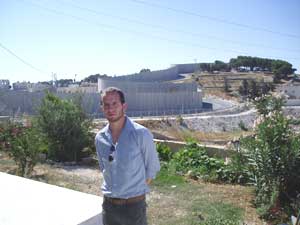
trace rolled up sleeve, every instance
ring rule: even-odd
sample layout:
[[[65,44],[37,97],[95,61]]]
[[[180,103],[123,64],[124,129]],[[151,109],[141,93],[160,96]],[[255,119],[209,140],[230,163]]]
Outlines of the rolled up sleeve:
[[[160,164],[157,151],[156,152],[156,147],[154,142],[153,140],[153,136],[150,131],[146,130],[144,130],[142,138],[142,149],[144,160],[146,172],[146,179],[151,178],[149,179],[153,179],[157,176],[156,175],[160,169]]]
[[[98,164],[99,162],[100,171],[103,172],[104,168],[103,161],[101,160],[100,151],[100,144],[98,142],[97,137],[96,135],[95,142],[96,151],[98,158]]]

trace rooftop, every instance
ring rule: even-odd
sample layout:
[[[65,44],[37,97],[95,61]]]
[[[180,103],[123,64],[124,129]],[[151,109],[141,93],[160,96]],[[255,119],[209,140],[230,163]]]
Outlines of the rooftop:
[[[32,180],[0,172],[0,188],[1,186],[0,197],[1,201],[0,208],[0,225],[18,225],[22,224],[39,225],[102,225],[101,207],[102,201],[102,197],[84,193]]]

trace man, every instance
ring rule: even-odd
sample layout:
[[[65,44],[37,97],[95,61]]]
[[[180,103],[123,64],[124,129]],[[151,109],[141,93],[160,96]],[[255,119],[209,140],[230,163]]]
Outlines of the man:
[[[100,168],[103,174],[103,178],[102,191],[104,196],[103,207],[103,225],[147,225],[145,194],[151,191],[148,186],[155,177],[160,168],[158,157],[152,135],[148,129],[130,120],[125,114],[127,106],[123,92],[115,87],[111,87],[104,90],[101,94],[101,104],[104,115],[109,123],[96,135],[95,142]]]

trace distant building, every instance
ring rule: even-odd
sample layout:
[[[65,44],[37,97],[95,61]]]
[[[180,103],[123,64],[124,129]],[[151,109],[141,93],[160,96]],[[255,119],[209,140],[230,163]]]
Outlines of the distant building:
[[[6,79],[0,79],[0,89],[3,90],[9,90],[11,88],[10,83],[10,81]]]
[[[26,81],[21,82],[17,81],[18,82],[13,83],[13,90],[16,91],[28,91],[30,87],[31,83],[30,85],[30,82],[24,82]]]
[[[49,90],[53,88],[53,86],[49,84],[43,83],[37,82],[39,83],[34,83],[30,86],[29,91],[30,92],[37,92],[42,91]]]
[[[58,87],[56,91],[58,92],[56,93],[97,93],[98,85],[97,83],[89,83],[85,82],[81,84],[80,83],[80,87],[78,84],[74,84],[70,85],[67,87]]]
[[[13,90],[18,91],[38,92],[41,91],[52,89],[52,86],[49,84],[43,83],[37,82],[39,83],[22,82],[15,82],[17,83],[13,83]]]

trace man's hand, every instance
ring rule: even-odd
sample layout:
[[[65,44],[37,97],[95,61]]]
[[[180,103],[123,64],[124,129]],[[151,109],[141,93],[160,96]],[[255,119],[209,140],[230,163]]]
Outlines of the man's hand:
[[[148,185],[153,181],[151,180],[153,179],[150,178],[146,179],[147,186]]]

